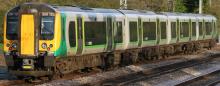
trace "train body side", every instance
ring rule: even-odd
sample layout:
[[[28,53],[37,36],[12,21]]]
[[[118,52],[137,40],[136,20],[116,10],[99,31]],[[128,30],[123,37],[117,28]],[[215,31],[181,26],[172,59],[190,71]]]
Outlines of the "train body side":
[[[181,52],[197,50],[204,47],[212,48],[219,36],[219,31],[216,24],[217,20],[214,16],[208,15],[193,14],[173,13],[156,13],[148,11],[132,10],[122,10],[98,8],[91,8],[71,6],[52,6],[45,4],[26,3],[18,6],[10,10],[6,15],[4,19],[4,53],[9,71],[10,72],[18,76],[40,76],[53,75],[54,72],[65,73],[90,67],[96,67],[98,66],[102,68],[111,65],[129,64],[126,62],[135,63],[139,58],[147,59],[159,57],[162,55],[172,55],[177,52]]]

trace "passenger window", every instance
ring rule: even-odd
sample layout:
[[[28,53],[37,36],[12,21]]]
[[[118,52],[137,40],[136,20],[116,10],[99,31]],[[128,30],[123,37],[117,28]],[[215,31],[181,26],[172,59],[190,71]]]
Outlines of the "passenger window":
[[[203,36],[203,23],[201,22],[199,22],[199,36]]]
[[[189,37],[189,23],[187,22],[182,22],[180,33],[181,35],[179,36],[184,37]]]
[[[211,35],[212,29],[212,23],[211,22],[207,22],[205,23],[206,29],[206,35]]]
[[[143,22],[143,40],[146,41],[152,40],[156,40],[156,22]]]
[[[176,22],[171,22],[171,32],[172,38],[176,38]]]
[[[161,39],[166,39],[166,22],[162,22],[160,23],[161,35]]]
[[[106,22],[85,22],[85,36],[86,46],[97,45],[101,45],[106,44]]]
[[[192,22],[192,36],[196,36],[196,22]]]
[[[137,22],[131,22],[129,23],[130,35],[130,42],[136,42],[138,40],[138,36],[137,33],[138,35],[137,29],[138,31],[137,26]]]
[[[122,33],[122,22],[117,22],[116,25],[117,29],[116,33],[116,37],[115,42],[118,43],[122,43],[123,38]]]
[[[76,33],[75,28],[75,22],[73,21],[72,20],[69,24],[69,32],[68,30],[69,34],[69,39],[70,47],[76,47],[76,38],[75,31]]]

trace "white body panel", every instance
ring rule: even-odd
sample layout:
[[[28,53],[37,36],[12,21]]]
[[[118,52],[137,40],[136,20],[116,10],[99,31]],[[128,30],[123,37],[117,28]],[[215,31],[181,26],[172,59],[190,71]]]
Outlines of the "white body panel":
[[[124,29],[125,33],[125,40],[124,38],[125,44],[125,49],[137,48],[138,46],[138,41],[135,43],[131,43],[130,40],[130,33],[129,28],[130,30],[129,26],[129,22],[137,22],[138,25],[138,18],[139,16],[135,14],[125,14],[125,18],[126,16],[125,21],[125,31]]]

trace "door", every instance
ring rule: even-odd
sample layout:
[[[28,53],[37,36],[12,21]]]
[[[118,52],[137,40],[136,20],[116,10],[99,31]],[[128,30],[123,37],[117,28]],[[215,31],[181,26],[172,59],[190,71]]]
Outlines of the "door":
[[[180,38],[180,22],[178,18],[177,20],[177,42],[179,42]]]
[[[20,51],[21,55],[24,55],[31,56],[35,55],[35,31],[34,27],[35,29],[34,15],[32,14],[22,14],[21,16],[21,20],[20,24],[21,22],[20,31]]]
[[[83,20],[82,16],[78,15],[77,18],[77,41],[78,47],[77,45],[77,50],[76,54],[78,55],[82,54],[83,50],[84,43],[83,38],[84,38],[83,35]]]
[[[113,34],[113,24],[112,17],[107,17],[107,23],[106,27],[107,31],[106,29],[107,33],[107,51],[112,51],[113,47],[113,39],[114,41],[113,37],[114,39]]]
[[[143,31],[141,18],[139,16],[138,21],[138,34],[139,32],[138,37],[139,37],[138,40],[139,38],[138,46],[141,47],[143,40]]]
[[[161,36],[160,25],[160,21],[158,17],[157,20],[157,32],[156,36],[157,34],[156,38],[157,36],[156,40],[157,40],[156,44],[159,44],[160,42],[161,37],[160,34]]]

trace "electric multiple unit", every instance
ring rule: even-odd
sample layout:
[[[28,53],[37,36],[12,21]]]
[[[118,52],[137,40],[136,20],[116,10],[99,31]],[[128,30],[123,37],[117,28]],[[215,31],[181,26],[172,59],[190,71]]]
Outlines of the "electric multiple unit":
[[[214,45],[218,35],[218,30],[216,27],[216,18],[211,15],[192,14],[174,13],[156,13],[148,11],[107,9],[101,8],[91,8],[72,6],[53,6],[45,4],[27,3],[16,6],[7,12],[4,21],[4,52],[9,72],[18,76],[36,76],[34,77],[51,75],[58,71],[62,73],[65,73],[89,67],[116,65],[122,64],[129,60],[134,62],[143,56],[146,58],[151,58],[158,55],[158,53],[154,54],[153,52],[159,51],[159,55],[163,55],[167,52],[162,50],[162,48],[172,52],[170,54],[177,52],[179,47],[181,52],[187,48],[187,50],[195,48],[195,46],[204,45],[201,47],[208,47]],[[194,46],[188,47],[189,44],[193,44]]]

